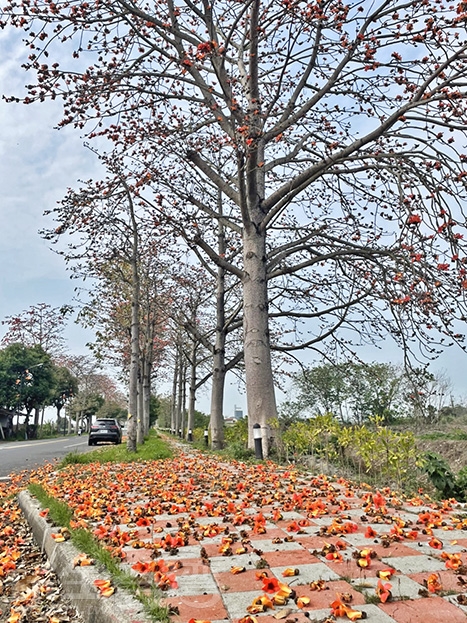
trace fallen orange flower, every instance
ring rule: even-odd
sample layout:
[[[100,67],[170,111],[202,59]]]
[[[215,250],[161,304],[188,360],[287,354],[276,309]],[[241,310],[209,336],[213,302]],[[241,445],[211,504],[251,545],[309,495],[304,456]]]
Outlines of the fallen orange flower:
[[[166,563],[163,559],[161,559],[157,561],[153,561],[153,568],[152,570],[156,573],[161,573],[159,574],[165,573],[169,570],[168,567]]]
[[[267,593],[275,593],[280,590],[280,585],[279,581],[275,578],[271,578],[265,577],[267,578],[263,578],[263,583],[262,590]]]
[[[100,595],[103,597],[109,597],[115,592],[115,588],[111,585],[111,581],[109,580],[98,579],[94,580],[94,584],[99,591]]]
[[[210,621],[206,620],[200,620],[192,618],[187,622],[190,623],[211,623]]]
[[[246,609],[248,613],[253,614],[258,614],[264,612],[265,610],[264,606],[260,603],[256,604],[253,604],[249,605]]]
[[[392,594],[391,591],[392,585],[389,583],[383,584],[379,579],[378,582],[376,589],[376,593],[382,603],[384,603],[392,598]]]
[[[342,562],[343,560],[343,556],[337,551],[331,551],[326,554],[325,557],[328,560],[338,562]]]
[[[365,532],[364,536],[367,538],[374,538],[377,536],[377,532],[370,526],[368,526]]]
[[[133,565],[132,564],[132,569],[138,572],[139,573],[143,573],[154,572],[155,570],[155,561],[147,562],[138,561],[138,562]]]
[[[346,616],[350,621],[355,621],[368,618],[365,612],[356,610],[345,604],[339,599],[336,599],[330,606],[332,610],[331,614],[336,617],[342,617]]]
[[[288,567],[282,572],[282,576],[285,577],[290,577],[299,575],[299,569],[295,568]]]
[[[151,521],[149,518],[145,517],[141,517],[136,521],[136,525],[139,527],[145,527],[150,526],[152,522]]]
[[[424,583],[429,592],[434,593],[438,592],[438,591],[442,590],[442,585],[440,579],[439,574],[436,573],[432,573],[425,581],[424,579]]]
[[[226,556],[231,555],[232,552],[230,543],[224,543],[219,546],[218,551],[221,554]]]
[[[378,570],[376,573],[377,577],[378,577],[384,580],[388,580],[395,572],[395,570],[391,568],[386,568],[388,569]]]
[[[279,591],[278,591],[276,596],[280,596],[279,597],[283,596],[287,598],[289,598],[294,592],[292,588],[286,584],[279,582]]]
[[[61,534],[55,533],[51,533],[50,537],[51,536],[56,542],[63,542],[66,540],[64,536]]]
[[[315,591],[319,591],[324,590],[327,588],[324,580],[320,579],[321,580],[312,581],[309,586],[310,590]]]
[[[263,570],[261,571],[255,571],[256,579],[261,580],[269,577],[267,572]]]
[[[22,616],[22,614],[12,608],[10,611],[10,616],[7,621],[7,623],[18,623],[20,620]]]
[[[442,558],[446,560],[445,566],[448,568],[455,570],[460,569],[458,568],[462,566],[462,562],[461,555],[459,554],[449,554],[445,552],[444,551],[441,555]]]
[[[441,549],[443,548],[443,544],[442,541],[435,537],[432,537],[432,538],[428,543],[429,546],[435,549]]]
[[[94,565],[95,562],[94,559],[89,558],[85,553],[81,553],[73,559],[73,567],[80,566],[87,566]]]
[[[296,604],[299,609],[303,609],[306,606],[310,604],[311,600],[309,597],[305,596],[301,596],[296,600]]]
[[[231,566],[230,572],[235,575],[246,571],[246,568],[241,566],[233,566],[232,568]]]
[[[165,574],[155,573],[154,577],[158,587],[162,590],[167,590],[170,588],[177,588],[178,584],[174,574]]]

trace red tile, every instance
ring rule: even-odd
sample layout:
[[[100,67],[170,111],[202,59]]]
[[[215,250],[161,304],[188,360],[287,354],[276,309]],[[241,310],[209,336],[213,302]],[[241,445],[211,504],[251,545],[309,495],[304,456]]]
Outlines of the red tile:
[[[379,558],[385,558],[405,556],[409,556],[420,555],[420,552],[413,548],[407,546],[400,542],[394,542],[390,543],[389,547],[384,547],[380,544],[373,544],[371,548],[375,551]]]
[[[346,593],[352,596],[351,605],[360,605],[365,603],[365,598],[363,594],[355,589],[347,582],[343,580],[331,581],[325,583],[325,589],[320,591],[312,591],[308,585],[303,585],[294,587],[298,596],[306,596],[310,598],[311,602],[309,607],[304,610],[315,609],[324,609],[330,607],[330,604],[337,598],[338,594]]]
[[[262,556],[269,564],[272,567],[293,566],[305,564],[310,564],[319,562],[319,559],[311,554],[308,550],[303,549],[268,552],[264,552]]]
[[[153,560],[152,555],[154,551],[147,549],[131,549],[125,551],[126,555],[125,562],[131,565],[135,564],[137,562],[148,562]]]
[[[295,540],[298,544],[307,549],[312,550],[320,551],[326,544],[334,544],[338,541],[343,541],[344,539],[339,536],[316,536],[314,535],[310,536],[300,535],[295,538]],[[349,549],[353,546],[347,545],[347,549]]]
[[[369,577],[375,577],[378,570],[386,569],[388,565],[377,559],[372,559],[369,567],[363,569],[358,566],[355,559],[351,558],[342,562],[335,562],[324,560],[325,564],[336,573],[342,577],[348,577],[354,579],[359,579],[363,580]]]
[[[184,566],[177,571],[177,575],[210,574],[210,567],[208,564],[204,564],[201,558],[194,558],[192,559],[184,559],[181,561]]]
[[[434,596],[434,597],[412,600],[388,602],[384,604],[378,606],[398,623],[466,623],[466,615],[462,610],[440,597]]]
[[[287,617],[281,620],[283,621],[288,620],[294,623],[310,623],[310,621],[307,617],[304,610],[301,612],[297,610],[292,613]],[[260,616],[256,616],[258,623],[277,623],[278,619],[274,615],[264,614],[266,615],[261,614]],[[239,623],[240,619],[234,619],[232,623]],[[277,608],[275,612],[276,614],[280,612],[281,608]]]
[[[275,538],[285,539],[283,538],[291,535],[283,530],[277,527],[268,528],[264,534],[257,534],[250,532],[248,536],[254,546],[254,540],[276,539]]]
[[[467,586],[459,583],[459,576],[455,574],[452,570],[440,570],[437,574],[441,583],[442,589],[444,591],[455,591],[459,593],[467,593]],[[426,572],[422,573],[411,574],[408,576],[416,582],[424,586],[424,582],[430,575],[430,573]]]
[[[218,557],[222,555],[219,551],[220,546],[221,548],[221,543],[210,543],[208,544],[201,542],[201,545],[204,549],[205,550],[208,557]],[[240,547],[241,544],[237,545]],[[234,546],[236,545],[235,543]]]
[[[215,573],[213,576],[219,587],[222,592],[240,592],[256,590],[261,591],[262,585],[262,581],[257,579],[256,574],[256,570],[251,569],[238,574],[233,574],[229,572]],[[270,572],[269,575],[273,575]]]
[[[219,595],[207,594],[209,595],[183,596],[165,598],[160,601],[162,605],[170,605],[178,608],[179,614],[174,614],[170,619],[175,623],[185,623],[192,618],[199,620],[209,621],[216,620],[228,619],[228,614],[223,604],[222,599]]]

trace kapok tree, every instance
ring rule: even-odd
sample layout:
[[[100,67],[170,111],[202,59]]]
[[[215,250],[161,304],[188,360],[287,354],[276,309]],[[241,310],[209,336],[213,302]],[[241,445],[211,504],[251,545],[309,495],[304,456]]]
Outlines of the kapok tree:
[[[457,339],[456,317],[464,320],[467,281],[463,232],[467,155],[462,152],[466,134],[467,4],[427,0],[379,0],[375,3],[305,2],[298,0],[164,0],[154,3],[113,0],[52,2],[7,2],[3,22],[24,29],[29,58],[24,67],[38,75],[24,102],[63,97],[65,110],[62,122],[82,129],[91,119],[90,136],[105,135],[140,162],[142,182],[156,194],[152,205],[172,218],[185,219],[187,234],[208,258],[240,277],[243,291],[245,373],[250,424],[257,423],[266,428],[268,419],[276,414],[271,358],[271,317],[284,318],[283,329],[273,334],[277,349],[317,348],[340,335],[345,348],[355,335],[359,342],[389,330],[407,348],[412,338],[430,340],[434,328]],[[213,224],[220,220],[233,232],[243,260],[233,265],[217,253],[212,242]],[[226,199],[221,215],[208,190],[216,187]]]
[[[67,316],[71,313],[72,309],[69,305],[65,305],[59,308],[53,308],[49,305],[45,303],[39,303],[16,315],[7,316],[1,323],[7,327],[6,332],[1,341],[1,345],[4,346],[15,343],[20,343],[28,347],[39,346],[52,356],[63,352],[64,344],[64,339],[63,334],[65,327]]]
[[[152,366],[159,353],[164,321],[162,311],[164,304],[161,284],[164,272],[163,254],[167,244],[155,229],[152,221],[134,203],[131,182],[122,175],[116,163],[101,155],[99,160],[106,165],[107,177],[95,183],[89,181],[76,190],[69,189],[65,197],[46,214],[53,214],[55,223],[53,228],[42,231],[42,235],[56,245],[65,234],[68,245],[58,251],[66,260],[75,276],[93,279],[92,289],[87,295],[79,316],[81,323],[95,329],[96,339],[93,349],[97,356],[111,356],[115,365],[123,369],[123,376],[128,383],[128,449],[135,452],[137,443],[142,443],[149,428],[149,416]]]

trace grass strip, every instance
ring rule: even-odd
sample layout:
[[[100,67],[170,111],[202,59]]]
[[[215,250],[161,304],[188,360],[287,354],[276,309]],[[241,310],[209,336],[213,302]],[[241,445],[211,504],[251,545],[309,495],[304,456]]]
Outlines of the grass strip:
[[[70,464],[111,463],[129,463],[150,460],[156,460],[172,458],[173,454],[171,449],[167,443],[159,437],[156,431],[150,431],[149,436],[144,444],[137,445],[137,452],[129,452],[125,444],[110,446],[106,445],[89,452],[83,453],[73,452],[66,455],[59,464],[59,469],[63,468]]]
[[[66,503],[49,496],[42,486],[36,483],[31,483],[28,488],[29,492],[38,500],[42,507],[49,509],[48,516],[54,525],[67,528],[70,533],[70,539],[73,545],[81,552],[92,558],[106,569],[111,578],[114,585],[129,592],[141,602],[146,613],[154,622],[163,623],[170,623],[169,608],[160,605],[161,593],[156,586],[145,583],[145,591],[142,590],[138,577],[121,568],[120,562],[107,550],[101,546],[94,536],[87,530],[82,528],[74,529],[69,526],[73,516],[73,511]]]

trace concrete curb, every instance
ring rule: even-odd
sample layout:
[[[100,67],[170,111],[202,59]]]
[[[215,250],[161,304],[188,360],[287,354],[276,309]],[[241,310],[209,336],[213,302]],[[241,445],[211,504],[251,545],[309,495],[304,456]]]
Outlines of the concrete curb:
[[[39,513],[42,509],[35,499],[26,491],[21,491],[18,496],[19,505],[33,533],[35,540],[47,556],[54,571],[57,575],[63,587],[64,593],[88,623],[151,623],[151,619],[144,613],[142,604],[126,591],[119,589],[109,598],[100,597],[93,583],[95,579],[108,579],[108,573],[99,571],[98,566],[78,567],[73,567],[73,560],[80,552],[69,542],[56,543],[50,534],[56,531],[50,525]]]

